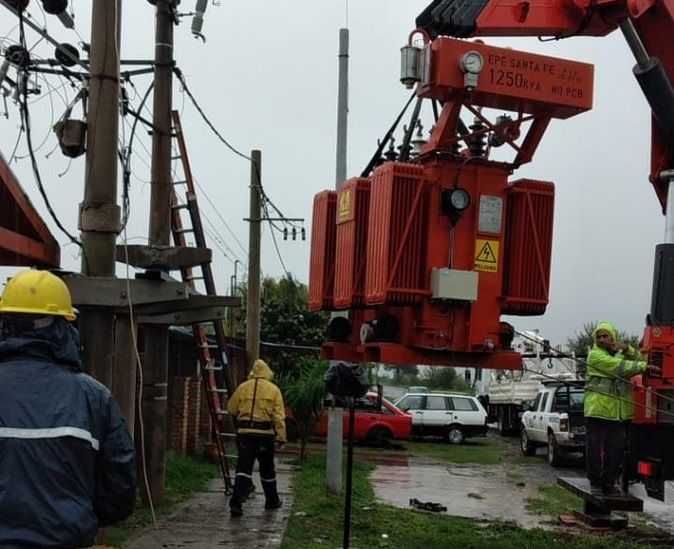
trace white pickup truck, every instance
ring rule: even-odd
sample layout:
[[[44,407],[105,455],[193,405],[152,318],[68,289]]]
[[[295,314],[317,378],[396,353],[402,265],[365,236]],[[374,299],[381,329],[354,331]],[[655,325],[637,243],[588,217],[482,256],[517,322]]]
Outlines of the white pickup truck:
[[[581,382],[576,381],[566,384],[557,382],[544,384],[529,409],[524,412],[521,419],[521,449],[524,455],[529,456],[534,455],[538,447],[547,446],[549,464],[556,467],[561,465],[565,452],[585,452],[585,423],[583,410],[584,392]]]

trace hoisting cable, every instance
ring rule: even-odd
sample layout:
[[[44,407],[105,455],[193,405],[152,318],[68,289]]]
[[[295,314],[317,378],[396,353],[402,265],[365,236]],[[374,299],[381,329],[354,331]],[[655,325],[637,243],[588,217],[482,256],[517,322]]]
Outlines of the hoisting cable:
[[[626,398],[586,387],[584,380],[575,382],[571,380],[561,380],[553,375],[543,373],[543,372],[523,367],[523,370],[531,373],[535,373],[566,386],[583,389],[587,392],[591,392],[613,398],[619,401],[634,405],[652,412],[654,411],[664,415],[674,417],[674,412],[670,412],[666,410],[661,410],[654,406],[651,406],[637,402],[630,398]],[[555,358],[568,358],[587,368],[588,363],[569,354],[551,348],[550,351],[556,353]],[[596,367],[593,367],[607,377],[632,385],[630,378],[624,378],[618,375]],[[539,341],[523,333],[513,330],[513,333],[540,345]],[[660,393],[656,393],[658,398],[667,401],[674,403],[674,399],[665,396]],[[636,359],[624,359],[627,361]]]
[[[361,174],[361,177],[367,177],[372,171],[378,163],[385,146],[386,146],[407,109],[416,95],[416,91],[414,91],[398,116],[379,144],[374,154]]]

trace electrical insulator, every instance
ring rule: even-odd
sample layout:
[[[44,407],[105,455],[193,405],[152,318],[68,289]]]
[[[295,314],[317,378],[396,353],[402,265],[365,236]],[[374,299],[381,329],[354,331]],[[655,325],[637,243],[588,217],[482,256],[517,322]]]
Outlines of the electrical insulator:
[[[394,161],[398,158],[398,154],[395,150],[394,142],[394,138],[392,136],[391,138],[388,150],[384,153],[386,160],[390,161]]]
[[[28,51],[20,46],[16,45],[11,45],[5,51],[5,58],[0,66],[0,84],[4,81],[11,66],[24,67],[29,64],[30,58]]]
[[[71,67],[75,65],[80,59],[79,50],[74,46],[70,44],[66,43],[62,43],[57,46],[55,53],[55,57],[59,64],[65,67]]]
[[[297,232],[295,227],[293,227],[292,230],[292,240],[295,241],[297,236]]]
[[[288,231],[287,227],[284,227],[283,232],[283,236],[284,240],[287,240],[288,238]]]
[[[8,0],[7,4],[8,3],[10,7],[20,12],[24,11],[27,7],[29,3],[29,0]]]
[[[470,152],[473,157],[479,157],[484,156],[485,152],[486,139],[484,134],[477,135],[473,135],[467,142]],[[475,133],[479,132],[485,129],[486,127],[479,118],[475,118],[473,125],[468,127]]]
[[[197,0],[195,10],[195,14],[193,20],[192,19],[191,32],[197,37],[201,37],[203,40],[202,30],[205,12],[207,8],[208,2],[207,0]]]
[[[68,0],[42,0],[44,11],[49,14],[56,15],[66,10],[68,5]]]
[[[68,4],[68,0],[42,0],[44,11],[49,14],[57,15],[62,24],[67,28],[72,29],[74,28],[74,21],[67,11]]]

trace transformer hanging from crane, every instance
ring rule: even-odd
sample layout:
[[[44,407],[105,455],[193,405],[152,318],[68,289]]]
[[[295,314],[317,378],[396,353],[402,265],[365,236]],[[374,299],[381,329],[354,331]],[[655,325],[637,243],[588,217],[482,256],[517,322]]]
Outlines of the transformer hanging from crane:
[[[512,327],[500,320],[500,315],[543,315],[548,302],[554,199],[554,183],[529,179],[509,180],[515,168],[530,161],[552,117],[565,119],[592,108],[593,67],[588,64],[444,37],[432,40],[422,31],[414,31],[402,52],[402,82],[409,87],[417,86],[416,96],[440,101],[444,106],[430,138],[412,162],[387,161],[375,168],[369,176],[347,179],[338,191],[322,191],[314,199],[309,295],[309,308],[348,312],[331,320],[328,337],[322,348],[322,357],[336,360],[521,369],[521,355],[511,349]],[[509,162],[492,158],[493,149],[506,144],[514,156]],[[475,120],[467,129],[460,119],[465,111]],[[413,46],[412,38],[421,33],[425,46]]]

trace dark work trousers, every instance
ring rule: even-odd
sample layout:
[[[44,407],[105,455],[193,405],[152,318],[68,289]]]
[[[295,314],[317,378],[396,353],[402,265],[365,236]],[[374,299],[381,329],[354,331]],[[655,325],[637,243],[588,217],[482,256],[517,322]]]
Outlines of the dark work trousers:
[[[259,470],[261,482],[265,496],[266,505],[275,505],[279,500],[274,463],[274,435],[238,434],[236,440],[238,455],[235,480],[233,494],[230,500],[230,507],[240,507],[247,497],[252,487],[252,473],[255,460],[259,461]]]
[[[591,417],[586,417],[586,450],[587,476],[592,486],[607,486],[615,484],[622,469],[622,460],[623,452],[626,446],[626,422],[614,421]]]

